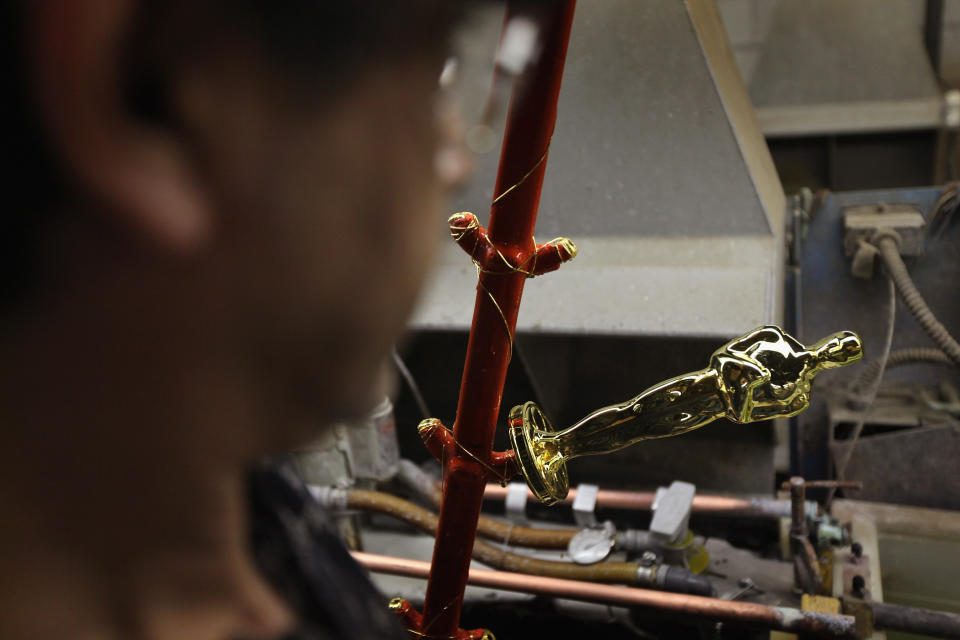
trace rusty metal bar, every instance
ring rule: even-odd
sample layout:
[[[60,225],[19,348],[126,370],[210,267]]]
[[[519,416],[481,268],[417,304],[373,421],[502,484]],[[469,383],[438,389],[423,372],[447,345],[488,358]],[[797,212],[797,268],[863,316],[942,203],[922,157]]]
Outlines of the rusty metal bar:
[[[468,234],[475,240],[468,249],[481,267],[456,416],[452,435],[436,421],[420,427],[428,446],[441,453],[444,464],[443,499],[420,629],[413,630],[419,638],[451,638],[458,633],[460,613],[484,490],[492,471],[510,468],[508,456],[499,461],[492,450],[504,383],[512,351],[512,341],[525,279],[530,275],[538,253],[533,237],[541,188],[556,116],[556,109],[576,0],[565,0],[532,9],[509,3],[507,21],[521,14],[537,24],[541,47],[538,60],[517,79],[508,114],[488,230],[481,229],[473,216],[462,214],[451,219],[451,230],[460,241]],[[575,248],[551,247],[558,263],[575,255]]]
[[[855,620],[852,616],[823,614],[786,607],[775,607],[753,603],[662,592],[629,587],[601,584],[499,571],[470,569],[468,581],[473,585],[510,591],[647,609],[654,611],[678,614],[695,618],[774,630],[834,638],[853,638],[855,634]],[[424,579],[429,575],[430,564],[426,562],[352,551],[355,560],[373,572]]]
[[[807,484],[802,477],[794,476],[786,483],[789,487],[791,494],[791,510],[790,543],[794,569],[794,576],[795,584],[805,592],[819,595],[825,593],[825,589],[816,552],[809,539],[805,506],[806,502],[805,491]]]

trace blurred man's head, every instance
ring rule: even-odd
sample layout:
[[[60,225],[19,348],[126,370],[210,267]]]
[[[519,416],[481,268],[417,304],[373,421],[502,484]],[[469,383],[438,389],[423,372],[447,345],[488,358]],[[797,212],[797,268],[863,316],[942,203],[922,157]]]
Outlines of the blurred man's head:
[[[4,223],[21,232],[4,238],[10,268],[24,269],[6,293],[22,318],[67,296],[85,296],[89,314],[105,312],[125,322],[143,314],[142,337],[160,343],[165,357],[189,356],[199,366],[228,366],[235,377],[244,377],[274,416],[281,409],[295,419],[331,417],[365,408],[371,375],[402,324],[432,252],[433,227],[441,228],[440,189],[433,167],[437,134],[432,100],[445,49],[450,3],[432,1],[339,3],[304,0],[288,3],[167,0],[23,1],[26,119],[36,137],[22,137],[31,155],[13,189],[22,188],[17,208],[7,208]]]
[[[13,117],[8,123],[8,199],[0,218],[0,266],[4,271],[0,320],[2,448],[10,458],[0,495],[27,530],[50,543],[80,546],[95,569],[110,564],[129,581],[139,562],[153,567],[150,590],[162,591],[164,571],[202,584],[193,565],[158,561],[182,547],[218,545],[224,521],[234,522],[240,466],[262,454],[292,447],[325,422],[368,409],[378,368],[401,329],[432,255],[433,239],[443,227],[443,185],[434,172],[439,134],[433,100],[453,10],[448,0],[338,2],[241,0],[23,0],[4,3],[7,56],[15,59]],[[127,584],[132,602],[141,599],[142,584]],[[223,472],[224,487],[197,480]],[[221,568],[211,559],[207,580],[214,583]],[[195,526],[197,513],[212,524]]]

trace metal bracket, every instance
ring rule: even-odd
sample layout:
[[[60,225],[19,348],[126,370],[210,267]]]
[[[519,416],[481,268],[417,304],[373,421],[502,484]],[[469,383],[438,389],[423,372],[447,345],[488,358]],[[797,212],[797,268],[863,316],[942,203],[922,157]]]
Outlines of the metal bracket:
[[[506,516],[509,521],[515,524],[522,524],[526,522],[526,507],[529,494],[527,484],[523,482],[510,482],[507,487],[507,492],[505,500],[505,504]]]
[[[695,485],[680,481],[674,481],[669,488],[659,488],[656,495],[653,506],[653,517],[651,521],[650,530],[653,538],[664,544],[674,544],[683,540],[687,536],[689,519],[696,490]]]
[[[595,512],[599,487],[592,484],[580,484],[577,488],[577,492],[572,505],[574,519],[577,525],[584,528],[596,526],[597,522]]]
[[[944,127],[952,129],[960,129],[960,90],[955,89],[944,92],[943,117]]]
[[[844,251],[848,257],[855,256],[858,250],[861,250],[861,241],[872,242],[877,231],[884,230],[895,231],[900,239],[900,253],[904,256],[919,256],[923,254],[924,246],[924,231],[925,221],[922,214],[915,206],[906,204],[882,204],[873,206],[849,206],[843,211],[844,233]]]

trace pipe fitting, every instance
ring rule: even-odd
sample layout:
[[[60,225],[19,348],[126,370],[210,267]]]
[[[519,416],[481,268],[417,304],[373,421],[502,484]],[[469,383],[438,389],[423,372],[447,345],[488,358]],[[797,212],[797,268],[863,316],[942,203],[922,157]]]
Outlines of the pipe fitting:
[[[891,228],[878,228],[873,234],[871,238],[871,243],[879,248],[881,241],[888,238],[893,241],[896,246],[898,252],[903,248],[903,238],[897,231]]]
[[[343,488],[328,486],[322,486],[310,485],[308,488],[311,494],[318,503],[326,509],[333,511],[345,511],[348,507],[348,490]]]

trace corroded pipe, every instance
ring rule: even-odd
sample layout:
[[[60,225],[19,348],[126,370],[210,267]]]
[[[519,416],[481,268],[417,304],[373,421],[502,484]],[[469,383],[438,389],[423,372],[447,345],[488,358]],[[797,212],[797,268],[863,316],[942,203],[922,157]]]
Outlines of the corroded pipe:
[[[960,638],[960,615],[950,612],[938,611],[879,602],[874,602],[869,604],[872,610],[875,626],[881,629],[896,630],[942,638]]]

